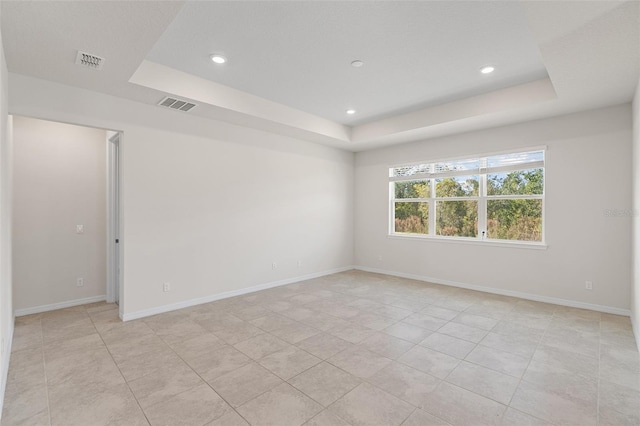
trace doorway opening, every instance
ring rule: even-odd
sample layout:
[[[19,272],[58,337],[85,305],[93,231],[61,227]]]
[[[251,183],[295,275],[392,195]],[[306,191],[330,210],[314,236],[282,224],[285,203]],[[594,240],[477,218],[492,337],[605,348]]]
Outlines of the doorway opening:
[[[16,316],[48,311],[102,301],[119,304],[120,318],[123,310],[122,281],[122,259],[120,178],[121,174],[120,157],[123,132],[21,116],[13,116],[13,222],[12,226],[13,282],[14,307]]]

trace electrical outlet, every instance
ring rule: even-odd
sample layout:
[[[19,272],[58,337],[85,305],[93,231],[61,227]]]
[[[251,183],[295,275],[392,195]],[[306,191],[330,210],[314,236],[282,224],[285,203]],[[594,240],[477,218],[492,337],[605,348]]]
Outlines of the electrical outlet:
[[[302,262],[300,259],[297,263],[297,267],[300,268],[302,267]]]
[[[272,268],[273,270],[277,269],[277,263],[275,262],[272,263]]]
[[[84,278],[80,277],[78,277],[76,281],[76,286],[79,287],[83,287],[84,285]]]
[[[166,292],[170,291],[170,284],[169,282],[165,282],[164,284],[163,282],[163,291]]]
[[[585,289],[588,290],[592,290],[593,288],[593,283],[590,281],[586,281],[585,284]]]
[[[84,225],[76,225],[76,233],[79,234],[84,234]]]

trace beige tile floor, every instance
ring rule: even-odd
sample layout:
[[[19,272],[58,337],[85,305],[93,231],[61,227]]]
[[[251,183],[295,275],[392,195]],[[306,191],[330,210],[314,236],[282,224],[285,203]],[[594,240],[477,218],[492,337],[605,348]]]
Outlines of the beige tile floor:
[[[628,318],[355,271],[351,271],[125,323],[120,322],[114,305],[99,303],[16,319],[13,345],[2,425],[299,425],[619,425],[640,425],[640,361]]]

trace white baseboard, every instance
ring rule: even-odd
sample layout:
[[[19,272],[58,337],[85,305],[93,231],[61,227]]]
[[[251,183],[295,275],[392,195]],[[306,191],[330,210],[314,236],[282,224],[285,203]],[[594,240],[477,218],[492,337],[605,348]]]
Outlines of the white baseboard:
[[[1,368],[2,368],[1,372],[2,376],[0,378],[0,422],[2,417],[4,399],[8,377],[8,373],[12,349],[12,345],[14,329],[15,318],[14,316],[11,322],[9,331],[9,335],[5,337],[5,348],[2,348],[5,350],[2,364]]]
[[[141,318],[159,314],[219,300],[242,295],[252,293],[258,291],[285,285],[329,275],[354,269],[353,265],[324,271],[277,281],[262,284],[246,288],[193,299],[134,312],[121,315],[122,321],[127,321]]]
[[[469,284],[412,274],[366,267],[364,266],[354,266],[357,270],[394,276],[449,286],[462,288],[495,294],[554,304],[571,307],[591,310],[625,316],[630,316],[630,310],[607,306],[587,303],[558,298],[539,295],[515,291]]]
[[[14,312],[16,317],[56,310],[80,305],[104,301],[106,300],[106,295],[99,295],[101,296],[96,296],[62,302],[51,304],[38,306],[29,308],[19,309]]]

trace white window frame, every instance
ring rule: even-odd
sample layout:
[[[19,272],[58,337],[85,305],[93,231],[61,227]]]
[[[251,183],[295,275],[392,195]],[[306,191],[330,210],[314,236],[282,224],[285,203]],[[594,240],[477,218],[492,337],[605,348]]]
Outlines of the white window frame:
[[[477,155],[399,164],[389,166],[389,221],[388,236],[392,238],[461,243],[528,248],[546,249],[546,223],[545,219],[546,204],[545,200],[546,188],[546,170],[547,146],[537,146],[521,149],[488,153]],[[435,197],[435,183],[438,178],[431,167],[431,173],[423,173],[410,176],[393,177],[393,170],[397,168],[428,164],[433,165],[446,162],[455,162],[465,160],[476,160],[483,161],[490,157],[504,155],[542,151],[543,159],[541,163],[523,164],[521,169],[515,166],[507,167],[504,171],[528,170],[542,167],[544,175],[542,195],[509,195],[487,196],[487,175],[502,171],[494,168],[489,171],[485,168],[475,170],[450,173],[445,177],[462,176],[478,176],[479,187],[477,196],[461,197]],[[492,239],[487,237],[487,201],[503,199],[542,199],[542,230],[541,241]],[[446,236],[436,235],[436,205],[437,201],[478,201],[478,232],[477,237]],[[429,206],[429,234],[395,233],[395,202],[426,202]],[[411,198],[405,199],[395,198],[395,181],[429,181],[430,191],[430,198]]]

